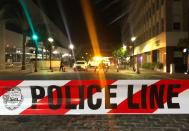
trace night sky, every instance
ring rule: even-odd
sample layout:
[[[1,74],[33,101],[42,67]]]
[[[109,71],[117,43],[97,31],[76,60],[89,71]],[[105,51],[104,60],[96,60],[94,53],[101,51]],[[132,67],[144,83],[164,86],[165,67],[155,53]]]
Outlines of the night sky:
[[[123,1],[126,1],[124,0],[91,0],[91,4],[93,11],[94,18],[97,29],[97,33],[102,51],[107,49],[111,51],[121,45],[121,27],[122,19],[118,19],[120,20],[114,22],[114,20],[122,14],[123,10]],[[81,5],[79,0],[59,0],[62,4],[63,10],[66,17],[66,19],[72,40],[75,45],[86,49],[90,49],[91,46],[84,18]],[[34,0],[34,1],[40,8],[44,10],[44,11],[55,24],[66,34],[64,23],[61,17],[60,12],[57,5],[57,0]]]

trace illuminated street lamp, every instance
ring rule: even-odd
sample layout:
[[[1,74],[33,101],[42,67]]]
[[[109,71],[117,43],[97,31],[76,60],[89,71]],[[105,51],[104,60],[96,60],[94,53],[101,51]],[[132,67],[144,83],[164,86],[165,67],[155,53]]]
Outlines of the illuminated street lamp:
[[[135,42],[137,38],[134,36],[131,38],[132,45],[133,57],[133,70],[135,73],[135,70],[138,75],[139,73],[138,60],[137,61],[137,69],[135,69],[135,63],[134,54],[134,50],[135,46],[134,48],[134,42]]]
[[[72,44],[70,44],[69,47],[72,51],[74,49],[74,45]]]
[[[187,49],[185,49],[187,48],[183,49],[183,53],[187,53]]]
[[[49,37],[48,40],[50,44],[50,55],[49,53],[50,57],[49,55],[50,61],[50,70],[53,71],[52,68],[52,62],[51,64],[52,58],[52,44],[54,41],[55,40],[51,37]]]
[[[49,37],[48,40],[51,44],[52,43],[54,42],[54,39],[51,37]]]
[[[74,45],[71,43],[69,46],[69,47],[71,50],[73,58],[71,59],[74,59],[74,63],[75,61],[74,51],[73,48],[74,50]],[[70,61],[70,68],[72,64]]]
[[[32,36],[32,40],[35,41],[36,46],[35,44],[36,48],[35,46],[35,67],[34,72],[37,72],[37,66],[38,52],[38,46],[37,48],[38,40],[39,38],[37,34],[34,33]]]
[[[136,41],[136,37],[134,35],[131,39],[133,51],[133,57],[134,55],[134,42]]]
[[[71,44],[69,46],[70,50],[71,49],[73,57],[74,55],[74,51],[73,53],[74,46],[75,45]]]
[[[132,43],[133,42],[137,39],[136,38],[134,35],[131,39]]]
[[[39,39],[38,35],[34,34],[32,36],[32,40],[37,41]]]

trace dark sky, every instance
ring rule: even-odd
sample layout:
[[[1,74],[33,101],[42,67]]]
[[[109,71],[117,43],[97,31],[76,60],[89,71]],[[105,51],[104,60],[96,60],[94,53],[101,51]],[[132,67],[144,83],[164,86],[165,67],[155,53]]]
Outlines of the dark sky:
[[[125,0],[91,0],[91,3],[93,11],[94,18],[97,29],[97,33],[102,50],[103,49],[110,49],[110,50],[119,46],[120,46],[121,40],[121,19],[113,23],[112,23],[114,19],[115,19],[120,15],[122,14],[123,6],[123,1]],[[90,48],[90,42],[88,33],[86,27],[83,14],[82,9],[80,2],[80,0],[59,0],[61,1],[64,13],[66,15],[66,19],[72,40],[75,45],[78,46],[83,45],[80,47],[86,48]],[[57,5],[57,0],[34,0],[45,12],[56,25],[66,34],[64,23],[61,17],[60,12]]]

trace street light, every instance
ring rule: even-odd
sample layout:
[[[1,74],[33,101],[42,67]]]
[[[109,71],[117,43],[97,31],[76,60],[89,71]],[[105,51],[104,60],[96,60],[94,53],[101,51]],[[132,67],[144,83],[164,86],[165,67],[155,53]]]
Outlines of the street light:
[[[135,42],[137,38],[134,36],[132,37],[131,38],[132,45],[133,59],[133,71],[137,71],[135,72],[139,74],[139,72],[138,63],[137,64],[137,69],[135,69],[135,61],[134,54],[134,50],[135,46],[134,48],[134,42]],[[137,61],[138,62],[138,59]]]
[[[52,43],[54,42],[54,39],[51,37],[49,37],[48,40],[51,44]]]
[[[37,41],[39,39],[38,36],[39,35],[33,34],[32,36],[32,40]]]
[[[72,51],[74,49],[74,45],[72,44],[70,44],[69,47]]]
[[[136,38],[134,35],[131,39],[132,43],[133,42],[137,39]]]
[[[72,44],[70,44],[69,47],[71,50],[74,61],[75,62],[74,50],[72,49],[74,49],[74,45]],[[71,66],[71,61],[70,63],[70,68]]]
[[[35,68],[34,72],[37,72],[37,66],[38,52],[38,46],[37,48],[38,44],[37,46],[38,43],[37,42],[39,38],[37,34],[34,33],[32,36],[32,40],[35,41],[35,45],[36,43],[35,48]]]
[[[51,65],[52,57],[52,44],[54,41],[55,40],[51,37],[49,37],[48,40],[50,44],[50,55],[49,53],[50,57],[49,55],[50,59],[50,70],[53,71],[52,68],[52,63]]]
[[[187,51],[186,47],[184,50],[183,48],[183,53],[186,53]]]

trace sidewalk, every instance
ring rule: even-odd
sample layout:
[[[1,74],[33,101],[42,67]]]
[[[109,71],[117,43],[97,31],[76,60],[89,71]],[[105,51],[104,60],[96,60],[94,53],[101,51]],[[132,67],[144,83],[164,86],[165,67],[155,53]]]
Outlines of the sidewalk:
[[[4,69],[0,69],[0,73],[7,73],[5,72],[10,73],[32,73],[33,71],[33,66],[30,64],[26,64],[25,66],[25,70],[22,70],[22,65],[18,64],[20,65],[16,65],[16,64],[13,66],[6,66],[6,68]]]
[[[137,75],[145,75],[158,76],[162,76],[162,78],[179,79],[189,79],[189,74],[180,73],[176,73],[172,74],[159,71],[152,70],[148,69],[140,68],[140,74]],[[129,73],[136,74],[136,72],[134,72],[132,68],[128,68],[130,69],[120,71],[120,72],[125,73]]]
[[[32,70],[31,69],[21,70],[21,68],[17,69],[11,68],[8,69],[0,70],[0,73],[32,73]]]

